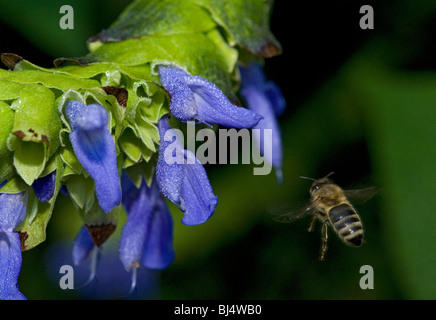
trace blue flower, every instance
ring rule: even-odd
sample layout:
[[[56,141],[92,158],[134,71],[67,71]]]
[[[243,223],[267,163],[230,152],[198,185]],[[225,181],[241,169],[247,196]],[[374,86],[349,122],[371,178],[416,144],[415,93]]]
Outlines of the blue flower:
[[[194,225],[203,223],[211,217],[218,202],[217,198],[213,193],[212,189],[205,170],[201,164],[192,152],[188,150],[184,150],[183,144],[175,137],[175,141],[170,141],[165,137],[171,128],[168,121],[168,117],[165,116],[160,119],[159,124],[160,143],[158,160],[156,168],[156,179],[162,194],[174,203],[185,213],[181,223],[188,225]],[[169,157],[166,151],[169,146],[171,146],[172,153]],[[171,138],[175,136],[170,134]],[[175,159],[177,161],[170,161]]]
[[[65,113],[70,123],[72,131],[69,136],[71,142],[76,156],[79,161],[95,182],[98,201],[100,206],[105,212],[109,212],[121,203],[121,192],[118,173],[115,145],[108,127],[108,114],[105,108],[97,104],[92,104],[87,106],[77,101],[70,100],[65,109]]]
[[[122,232],[119,248],[119,258],[127,271],[132,271],[132,275],[131,294],[136,287],[137,270],[141,265],[148,269],[155,270],[163,269],[169,266],[175,257],[175,253],[173,249],[173,227],[172,218],[164,200],[160,197],[160,193],[155,181],[149,188],[143,179],[142,183],[139,189],[133,184],[127,174],[122,175],[123,204],[126,210],[128,217]],[[99,261],[99,248],[95,245],[89,232],[86,226],[83,226],[76,237],[73,248],[73,261],[76,266],[81,264],[91,256],[91,273],[87,281],[81,287],[88,285],[96,278],[96,272]]]
[[[10,300],[27,299],[19,290],[17,282],[22,262],[20,236],[14,230],[17,226],[24,218],[26,213],[27,199],[27,192],[13,194],[0,194],[0,300]]]
[[[78,299],[104,300],[125,299],[159,299],[159,271],[143,268],[137,269],[137,283],[134,291],[128,293],[132,276],[126,272],[123,265],[119,259],[119,254],[115,245],[117,241],[112,241],[102,250],[97,247],[88,252],[89,255],[86,261],[81,261],[80,265],[73,264],[73,257],[71,255],[71,243],[64,241],[57,241],[48,245],[40,262],[45,262],[46,273],[54,286],[58,288],[58,295],[59,299],[71,297],[72,291]],[[59,270],[64,265],[74,265],[74,282],[74,290],[64,290],[59,288],[60,275]],[[93,244],[91,239],[85,227],[80,230],[74,245],[73,253],[83,240],[82,236],[88,237],[88,244]],[[89,274],[91,267],[91,277]],[[94,253],[98,251],[98,255]],[[94,258],[98,256],[98,260]]]
[[[186,122],[190,120],[196,120],[202,123],[212,123],[221,125],[232,128],[253,128],[263,117],[247,109],[233,105],[217,86],[199,76],[192,76],[179,68],[168,66],[159,66],[159,75],[162,84],[171,96],[170,110],[172,115],[181,121]]]
[[[76,267],[80,265],[91,256],[91,271],[90,275],[88,279],[81,287],[85,286],[94,280],[96,276],[99,254],[99,248],[95,245],[89,232],[88,231],[86,226],[84,225],[80,230],[75,239],[73,247],[72,254],[73,262]]]
[[[249,109],[263,116],[263,119],[253,129],[260,129],[260,137],[256,139],[260,152],[265,158],[275,169],[279,181],[283,180],[281,171],[282,163],[282,144],[280,130],[277,119],[283,112],[286,107],[286,103],[280,90],[276,84],[271,81],[267,82],[261,66],[255,63],[251,63],[248,67],[241,66],[240,68],[242,85],[241,86],[240,93],[247,104]],[[270,146],[272,150],[272,154],[264,153],[264,145],[263,134],[265,129],[272,129],[272,145]]]
[[[139,189],[137,189],[125,173],[122,178],[123,201],[128,217],[123,229],[119,248],[120,254],[120,258],[125,268],[129,271],[142,265],[149,269],[163,269],[169,266],[174,259],[175,255],[173,248],[173,224],[171,215],[167,206],[161,196],[155,181],[154,180],[149,188],[144,179]]]
[[[37,198],[42,202],[47,202],[53,197],[55,189],[56,177],[56,171],[53,171],[53,172],[49,174],[34,181],[32,185],[34,191]]]
[[[175,257],[175,253],[173,249],[173,224],[171,215],[165,202],[161,197],[155,179],[149,188],[143,178],[139,189],[133,184],[127,174],[122,175],[123,202],[128,216],[122,232],[119,248],[120,259],[127,271],[132,271],[132,281],[130,293],[136,286],[137,270],[141,265],[148,269],[159,270],[166,268],[171,264]]]
[[[96,246],[92,240],[92,238],[87,229],[86,226],[82,226],[82,227],[76,237],[73,247],[73,254],[72,252],[73,259],[73,263],[77,266],[83,263],[88,257],[92,251]]]

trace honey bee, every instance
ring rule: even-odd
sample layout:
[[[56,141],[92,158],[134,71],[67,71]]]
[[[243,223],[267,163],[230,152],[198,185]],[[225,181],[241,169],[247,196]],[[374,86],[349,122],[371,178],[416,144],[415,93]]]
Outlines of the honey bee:
[[[357,202],[363,202],[369,199],[375,195],[377,191],[377,187],[370,187],[362,189],[348,190],[344,190],[328,178],[333,172],[322,178],[316,179],[305,177],[299,177],[314,181],[309,189],[310,195],[310,202],[302,208],[273,218],[276,221],[289,223],[308,215],[312,215],[312,219],[308,231],[312,231],[316,221],[318,218],[322,223],[322,243],[320,256],[320,260],[324,260],[327,249],[328,231],[328,226],[330,226],[344,243],[350,246],[359,247],[364,243],[364,230],[360,217],[350,201]]]

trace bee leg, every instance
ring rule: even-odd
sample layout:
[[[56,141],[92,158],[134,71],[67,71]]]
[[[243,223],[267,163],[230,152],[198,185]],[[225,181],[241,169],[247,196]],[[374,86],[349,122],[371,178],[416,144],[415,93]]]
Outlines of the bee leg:
[[[327,250],[328,232],[328,220],[326,220],[323,222],[322,229],[322,245],[321,249],[320,260],[323,261]]]
[[[316,219],[318,214],[315,212],[313,215],[310,225],[308,229],[308,232],[312,232],[315,224],[316,223]]]

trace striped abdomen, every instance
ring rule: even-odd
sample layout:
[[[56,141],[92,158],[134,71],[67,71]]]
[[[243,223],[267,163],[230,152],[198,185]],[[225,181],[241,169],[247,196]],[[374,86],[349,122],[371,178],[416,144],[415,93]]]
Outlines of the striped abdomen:
[[[360,218],[355,210],[348,203],[343,203],[330,209],[328,215],[331,225],[335,231],[344,242],[349,245],[358,247],[362,245],[363,239],[363,227]]]

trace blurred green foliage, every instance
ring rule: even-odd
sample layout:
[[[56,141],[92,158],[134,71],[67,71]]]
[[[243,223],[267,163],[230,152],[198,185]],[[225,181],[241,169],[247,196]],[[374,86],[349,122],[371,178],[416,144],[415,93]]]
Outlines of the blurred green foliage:
[[[88,52],[86,44],[87,39],[101,31],[101,29],[108,27],[116,18],[124,7],[131,1],[127,0],[112,0],[104,1],[100,0],[94,1],[72,0],[67,3],[62,0],[44,0],[40,1],[22,0],[7,1],[3,0],[0,3],[0,19],[5,23],[13,27],[16,31],[25,36],[28,41],[50,55],[56,57],[76,57],[83,56]],[[59,21],[64,14],[60,14],[60,8],[66,4],[70,5],[74,10],[74,30],[68,29],[64,30],[59,27]],[[7,50],[9,45],[2,43],[0,49]],[[25,55],[25,51],[15,53]]]
[[[284,184],[277,185],[275,176],[253,176],[251,165],[208,166],[209,178],[219,201],[215,215],[206,223],[199,226],[185,226],[180,223],[182,215],[175,207],[171,207],[174,215],[176,261],[161,274],[161,299],[436,299],[436,241],[433,233],[436,228],[435,208],[436,154],[436,2],[403,0],[393,2],[373,1],[375,16],[375,30],[359,30],[359,5],[336,1],[314,7],[300,3],[294,4],[292,19],[287,18],[286,2],[277,1],[271,19],[273,33],[283,46],[284,55],[266,62],[267,76],[277,82],[282,89],[288,102],[288,110],[281,120],[284,149]],[[310,182],[299,179],[299,175],[319,177],[335,170],[334,180],[343,186],[379,185],[382,189],[380,194],[368,203],[357,207],[366,229],[366,243],[359,249],[346,247],[331,231],[326,261],[317,261],[321,240],[319,224],[314,233],[306,233],[310,218],[290,224],[280,224],[272,221],[270,212],[282,207],[293,208],[307,199]],[[0,19],[27,38],[25,46],[36,45],[51,57],[84,55],[86,39],[110,25],[127,1],[69,1],[75,10],[75,30],[65,31],[58,28],[60,1],[45,1],[17,0],[13,2],[0,1]],[[70,209],[66,197],[57,207],[49,224],[48,241],[23,254],[24,262],[19,282],[21,290],[30,298],[73,298],[75,293],[61,291],[57,285],[58,275],[46,274],[41,258],[53,242],[63,239],[72,241],[81,224],[79,217]],[[374,290],[362,290],[359,286],[361,265],[371,265],[374,269]],[[32,62],[32,52],[16,52]],[[9,44],[2,41],[0,49],[8,53]],[[116,245],[119,233],[113,236]]]

